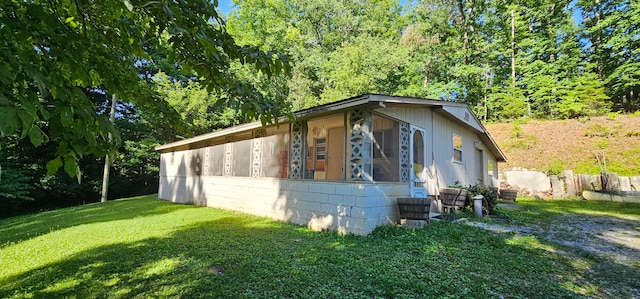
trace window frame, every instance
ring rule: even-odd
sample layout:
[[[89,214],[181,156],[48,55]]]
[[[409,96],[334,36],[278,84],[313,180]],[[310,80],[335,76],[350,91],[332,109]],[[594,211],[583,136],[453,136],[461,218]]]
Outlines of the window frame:
[[[452,135],[452,147],[453,149],[452,162],[462,164],[463,162],[464,154],[463,156],[464,139],[461,135],[454,133]],[[459,147],[456,146],[458,142],[456,142],[456,138],[459,138]],[[459,153],[459,159],[457,159],[456,154]]]

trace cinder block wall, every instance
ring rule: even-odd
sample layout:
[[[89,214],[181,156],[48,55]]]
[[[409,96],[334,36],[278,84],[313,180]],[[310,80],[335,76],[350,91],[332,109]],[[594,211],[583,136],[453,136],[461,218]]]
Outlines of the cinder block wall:
[[[282,179],[217,176],[160,176],[159,198],[171,201],[232,210],[307,226],[315,230],[329,230],[347,234],[367,235],[378,226],[396,223],[400,220],[397,205],[397,197],[406,197],[409,193],[408,183],[378,183]]]

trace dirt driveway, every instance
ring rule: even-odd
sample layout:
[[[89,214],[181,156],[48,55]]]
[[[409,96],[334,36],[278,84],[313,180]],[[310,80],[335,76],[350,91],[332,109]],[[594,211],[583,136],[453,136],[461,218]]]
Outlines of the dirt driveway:
[[[567,213],[555,219],[551,222],[538,226],[512,226],[492,223],[468,222],[468,224],[499,232],[512,232],[523,235],[532,235],[543,241],[563,245],[558,249],[558,253],[569,256],[573,259],[589,264],[585,274],[593,279],[600,279],[605,280],[601,286],[604,297],[617,298],[640,298],[640,218],[631,216],[595,216]]]

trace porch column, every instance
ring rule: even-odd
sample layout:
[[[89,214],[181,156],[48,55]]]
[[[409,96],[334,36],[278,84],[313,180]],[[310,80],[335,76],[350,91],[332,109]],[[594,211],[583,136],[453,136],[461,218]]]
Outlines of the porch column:
[[[399,158],[400,166],[400,182],[409,182],[410,178],[411,165],[410,164],[410,129],[409,124],[404,122],[400,122],[400,132],[399,137],[400,147],[400,160]]]
[[[251,177],[258,178],[261,174],[261,158],[262,142],[262,138],[265,134],[264,129],[257,129],[253,131],[253,135],[252,156],[252,163],[251,165],[252,169],[251,173]]]
[[[354,181],[373,181],[372,170],[372,144],[371,140],[372,128],[372,117],[371,112],[363,108],[352,110],[349,114],[349,123],[350,127],[349,134],[349,142],[350,152],[349,159],[350,175],[349,180]]]
[[[231,168],[233,159],[233,145],[229,139],[225,145],[225,150],[224,171],[224,176],[231,176],[232,172]]]
[[[303,179],[304,163],[304,155],[306,131],[306,121],[297,121],[292,123],[291,136],[292,136],[290,165],[291,171],[290,177],[296,179]]]

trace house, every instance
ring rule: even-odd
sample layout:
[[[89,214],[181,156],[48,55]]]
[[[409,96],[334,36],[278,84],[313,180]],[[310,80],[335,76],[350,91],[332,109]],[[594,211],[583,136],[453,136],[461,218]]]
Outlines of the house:
[[[505,157],[485,128],[466,104],[444,101],[373,94],[366,94],[296,112],[294,120],[281,119],[278,126],[263,126],[258,122],[244,124],[156,147],[161,152],[159,198],[171,201],[238,211],[308,226],[314,229],[366,235],[379,226],[399,222],[397,197],[423,197],[436,194],[438,189],[458,182],[463,185],[485,184],[496,186],[498,172],[497,163],[505,161]]]

